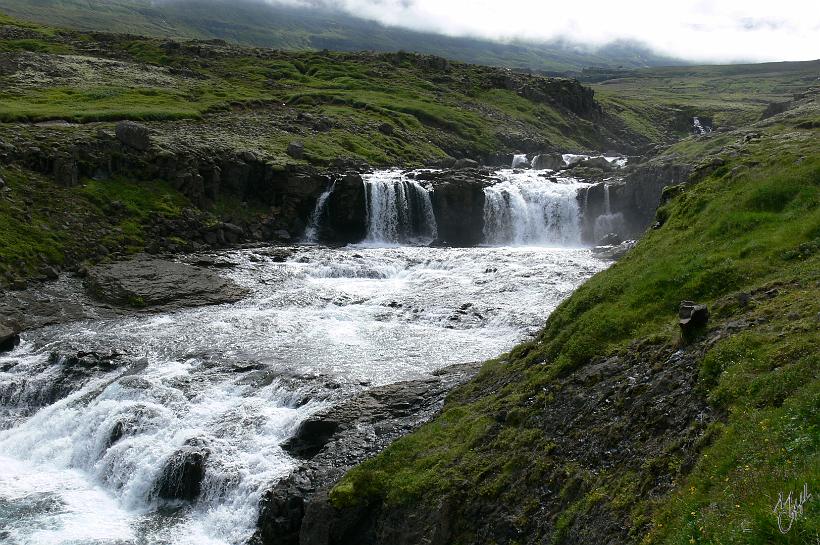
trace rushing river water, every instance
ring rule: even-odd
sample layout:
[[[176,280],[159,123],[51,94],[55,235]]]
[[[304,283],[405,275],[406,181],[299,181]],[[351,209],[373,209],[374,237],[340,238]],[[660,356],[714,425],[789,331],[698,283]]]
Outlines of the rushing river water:
[[[534,247],[486,247],[462,249],[415,247],[350,247],[334,249],[302,245],[286,262],[279,262],[263,249],[228,252],[223,255],[237,265],[224,273],[251,291],[247,298],[235,304],[69,323],[28,332],[17,349],[0,357],[0,392],[3,402],[0,425],[0,544],[241,544],[254,532],[260,495],[296,464],[280,447],[306,416],[372,386],[423,377],[442,366],[494,357],[536,332],[556,305],[586,279],[606,266],[586,249]],[[189,445],[203,445],[209,452],[201,492],[193,505],[165,501],[157,491],[163,470],[180,450]],[[69,381],[61,371],[60,355],[80,352],[121,353],[124,364]],[[494,192],[496,209],[504,202],[521,203],[521,188],[510,180]],[[388,225],[399,225],[381,203],[380,212]],[[425,213],[429,204],[417,198],[417,206]],[[404,199],[418,188],[404,186]],[[80,289],[65,278],[66,290]],[[53,395],[58,382],[63,394]],[[521,211],[526,221],[531,207]]]

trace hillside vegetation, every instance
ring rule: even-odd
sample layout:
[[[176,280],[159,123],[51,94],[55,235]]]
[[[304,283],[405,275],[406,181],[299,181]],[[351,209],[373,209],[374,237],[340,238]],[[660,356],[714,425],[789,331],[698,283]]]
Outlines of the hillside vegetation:
[[[299,7],[255,0],[224,1],[220,0],[174,0],[159,2],[144,0],[3,0],[2,9],[13,16],[46,24],[78,29],[146,35],[166,38],[221,39],[238,44],[289,50],[319,50],[358,51],[367,50],[393,52],[401,50],[436,55],[464,62],[550,72],[580,71],[583,67],[643,67],[675,64],[679,61],[653,53],[645,47],[629,43],[616,43],[597,49],[559,41],[544,43],[502,43],[479,39],[452,37],[385,26],[321,6]]]
[[[820,116],[813,98],[796,110],[723,137],[686,140],[666,151],[666,157],[710,163],[684,185],[668,191],[668,200],[658,212],[658,223],[626,258],[588,281],[552,314],[538,338],[485,365],[476,380],[452,393],[439,417],[349,473],[329,496],[344,543],[391,538],[389,521],[405,520],[402,534],[432,537],[432,543],[525,543],[812,544],[820,531],[820,498],[815,494],[787,533],[780,532],[774,511],[779,495],[820,488],[820,379]],[[682,339],[675,319],[682,299],[707,304],[713,317],[693,339]]]

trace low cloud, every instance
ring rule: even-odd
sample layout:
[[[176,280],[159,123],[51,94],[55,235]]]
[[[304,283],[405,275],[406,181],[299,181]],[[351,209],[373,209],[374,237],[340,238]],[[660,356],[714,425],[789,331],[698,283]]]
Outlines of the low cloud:
[[[268,0],[275,3],[306,7],[338,9],[352,15],[389,25],[456,36],[472,36],[504,41],[547,41],[558,39],[598,46],[620,40],[639,41],[660,53],[691,60],[717,62],[744,61],[806,60],[820,58],[820,2],[808,0],[680,0],[673,2],[642,0],[623,0],[619,2],[600,0],[578,0],[563,2],[544,0]]]

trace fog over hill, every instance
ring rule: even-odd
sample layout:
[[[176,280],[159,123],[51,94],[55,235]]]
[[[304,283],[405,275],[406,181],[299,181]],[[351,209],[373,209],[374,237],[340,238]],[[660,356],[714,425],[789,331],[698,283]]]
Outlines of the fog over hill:
[[[466,62],[549,72],[579,71],[586,67],[609,68],[631,68],[683,64],[671,56],[658,54],[635,40],[615,40],[607,44],[592,46],[560,37],[541,42],[482,37],[454,36],[387,25],[375,20],[356,17],[348,5],[323,1],[299,2],[295,5],[249,0],[226,2],[222,0],[168,0],[153,2],[149,0],[2,0],[0,10],[13,16],[73,28],[181,38],[222,39],[242,44],[293,50],[344,50],[411,51],[437,55]]]

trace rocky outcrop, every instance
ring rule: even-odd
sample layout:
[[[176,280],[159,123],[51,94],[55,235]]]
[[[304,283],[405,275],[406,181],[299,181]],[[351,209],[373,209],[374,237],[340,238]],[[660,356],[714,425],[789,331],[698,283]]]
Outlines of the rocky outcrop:
[[[89,270],[85,283],[90,294],[96,298],[111,304],[135,308],[153,307],[155,309],[163,309],[234,302],[245,296],[247,292],[231,280],[201,268],[171,261],[144,257],[130,260],[95,266]]]
[[[294,437],[282,446],[292,454],[306,459],[290,476],[277,484],[264,495],[260,507],[258,530],[253,542],[259,545],[293,545],[314,543],[316,533],[324,535],[329,529],[312,510],[322,508],[327,490],[349,468],[381,450],[394,440],[414,429],[434,416],[440,408],[447,393],[457,385],[467,381],[478,370],[478,364],[463,364],[449,367],[436,372],[430,378],[378,387],[368,391],[340,405],[315,415],[301,424]],[[310,528],[302,524],[307,512],[310,523]],[[318,505],[314,506],[314,498],[321,498]]]
[[[195,501],[200,494],[202,482],[205,476],[206,466],[210,451],[204,441],[197,439],[191,439],[186,441],[182,448],[173,454],[166,463],[158,482],[157,481],[155,492],[158,497],[165,500],[175,500],[191,502]]]
[[[542,170],[546,169],[551,170],[557,170],[561,168],[565,165],[562,155],[558,154],[540,154],[533,158],[531,168],[538,170]]]
[[[414,175],[415,179],[423,182],[432,188],[431,201],[438,228],[438,240],[435,244],[455,246],[471,246],[481,243],[483,234],[483,211],[485,198],[483,189],[495,181],[489,171],[480,169],[460,170],[448,170],[437,172],[419,172]]]
[[[366,200],[364,182],[358,173],[351,172],[344,175],[336,181],[333,191],[328,197],[326,205],[325,221],[321,225],[320,239],[329,242],[344,243],[361,241],[365,237],[367,230],[367,219]]]
[[[299,540],[266,541],[272,543],[311,545],[418,545],[446,545],[457,542],[475,545],[490,543],[547,543],[561,524],[561,543],[631,543],[628,527],[621,522],[630,514],[615,511],[606,503],[560,522],[558,517],[594,489],[595,475],[631,472],[641,476],[637,493],[648,497],[666,493],[674,487],[673,470],[661,461],[671,459],[687,469],[696,461],[706,427],[718,417],[696,388],[700,361],[706,349],[706,341],[681,349],[648,341],[634,343],[620,354],[598,358],[549,387],[542,411],[526,407],[529,428],[541,430],[547,436],[551,450],[538,455],[546,462],[543,472],[526,473],[515,483],[516,502],[499,501],[493,496],[482,500],[480,494],[462,492],[471,499],[465,502],[457,485],[450,494],[431,502],[389,503],[377,498],[348,507],[334,507],[324,489],[311,497],[299,533]],[[537,506],[537,516],[521,517],[519,508],[527,497]],[[509,415],[496,415],[498,432],[511,424],[504,424]],[[574,475],[568,468],[577,468]]]
[[[138,151],[145,151],[150,147],[151,143],[148,129],[144,125],[131,121],[120,121],[115,128],[115,134],[118,140],[125,145]]]
[[[20,339],[18,330],[7,325],[0,323],[0,353],[11,350],[19,344]]]

